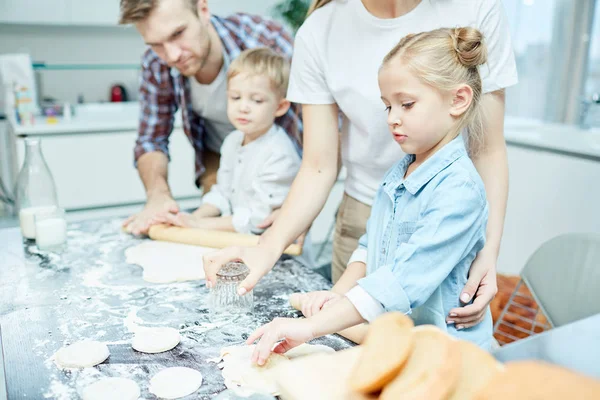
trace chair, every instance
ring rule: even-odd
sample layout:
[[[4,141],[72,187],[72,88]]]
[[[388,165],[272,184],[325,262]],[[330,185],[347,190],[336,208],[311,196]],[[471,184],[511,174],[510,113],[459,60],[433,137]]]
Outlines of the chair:
[[[505,337],[514,341],[520,338],[499,329],[502,325],[516,332],[531,335],[543,330],[561,326],[595,314],[600,313],[600,234],[569,233],[553,238],[542,244],[528,260],[520,275],[520,280],[494,326],[494,337]],[[546,324],[538,313],[540,309],[547,322]],[[529,324],[529,329],[523,327],[523,323]],[[530,305],[537,303],[538,310]],[[529,289],[530,295],[523,289]],[[498,339],[501,344],[507,343]]]

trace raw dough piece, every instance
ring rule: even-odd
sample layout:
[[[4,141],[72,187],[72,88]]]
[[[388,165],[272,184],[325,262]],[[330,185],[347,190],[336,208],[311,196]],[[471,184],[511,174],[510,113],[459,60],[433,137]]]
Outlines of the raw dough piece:
[[[308,344],[304,343],[297,347],[296,347],[285,353],[285,356],[291,360],[295,360],[294,359],[319,353],[335,353],[335,350],[327,346],[318,344],[316,345]]]
[[[163,327],[159,327],[155,328],[146,328],[138,330],[132,340],[132,348],[140,352],[147,353],[158,353],[170,350],[177,346],[181,339],[179,331],[173,328]]]
[[[202,375],[199,371],[185,367],[171,367],[158,372],[150,381],[149,392],[155,395],[159,398],[170,399],[175,399],[183,397],[193,393],[200,388],[202,381]]]
[[[222,374],[226,385],[229,389],[240,387],[250,388],[263,393],[267,393],[273,395],[279,395],[278,390],[275,380],[274,371],[278,366],[287,364],[292,359],[317,353],[330,352],[335,351],[327,346],[319,345],[302,344],[284,355],[273,353],[269,358],[264,366],[257,366],[251,362],[251,357],[256,345],[246,346],[238,346],[226,347],[221,350],[222,368]]]
[[[110,354],[107,346],[103,343],[96,341],[84,340],[59,349],[55,355],[55,360],[59,367],[64,368],[80,368],[91,367],[101,363],[107,359]]]
[[[140,389],[137,383],[130,379],[115,377],[108,377],[100,380],[84,388],[82,392],[82,400],[104,400],[108,399],[115,400],[138,400],[140,396]]]
[[[143,275],[143,279],[148,282],[155,283],[167,283],[197,280],[201,280],[205,278],[202,256],[207,253],[214,251],[214,249],[209,248],[175,243],[149,240],[133,247],[128,248],[125,253],[127,263],[141,266],[144,270]]]

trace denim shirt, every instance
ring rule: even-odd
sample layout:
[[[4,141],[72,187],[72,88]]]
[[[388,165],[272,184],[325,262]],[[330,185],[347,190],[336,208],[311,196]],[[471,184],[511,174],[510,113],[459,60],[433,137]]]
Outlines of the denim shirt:
[[[490,349],[492,334],[492,321],[489,306],[483,322],[471,328],[459,330],[445,322],[451,309],[460,306],[459,296],[466,282],[471,264],[477,253],[484,247],[488,212],[484,185],[466,151],[463,140],[460,136],[436,152],[405,179],[406,170],[414,160],[414,155],[408,155],[390,169],[386,174],[377,192],[367,226],[367,233],[360,238],[358,252],[366,252],[367,274],[358,283],[368,294],[381,303],[386,311],[399,311],[410,315],[416,325],[432,323],[455,337],[473,342],[485,349]]]

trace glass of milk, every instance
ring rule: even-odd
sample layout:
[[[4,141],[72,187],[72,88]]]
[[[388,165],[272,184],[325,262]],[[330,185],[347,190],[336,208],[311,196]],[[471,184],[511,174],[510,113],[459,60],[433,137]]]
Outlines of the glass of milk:
[[[51,209],[39,210],[34,214],[35,228],[35,238],[38,249],[42,251],[61,252],[65,247],[67,239],[67,224],[65,216],[65,211],[61,208],[55,207]]]

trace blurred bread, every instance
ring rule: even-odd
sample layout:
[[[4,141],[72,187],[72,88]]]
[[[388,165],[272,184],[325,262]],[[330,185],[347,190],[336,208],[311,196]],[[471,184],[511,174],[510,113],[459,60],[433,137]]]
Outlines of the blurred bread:
[[[456,340],[455,346],[458,346],[461,356],[461,364],[458,382],[454,391],[447,400],[472,400],[479,391],[488,384],[495,375],[501,372],[505,368],[492,355],[471,342],[460,340]]]
[[[382,390],[380,400],[411,399],[444,400],[450,395],[457,385],[459,378],[461,363],[461,354],[457,341],[435,326],[423,325],[413,329],[414,346],[409,358],[399,374]]]
[[[476,396],[475,400],[503,400],[507,399],[516,400],[543,400],[559,400],[571,399],[575,400],[600,399],[600,381],[576,373],[562,367],[535,361],[506,362],[504,371],[496,375]]]
[[[384,386],[395,378],[406,362],[413,348],[413,321],[407,316],[398,312],[391,312],[382,315],[371,323],[362,345],[363,349],[358,361],[351,373],[349,383],[352,390],[361,393],[372,393],[381,390]]]

